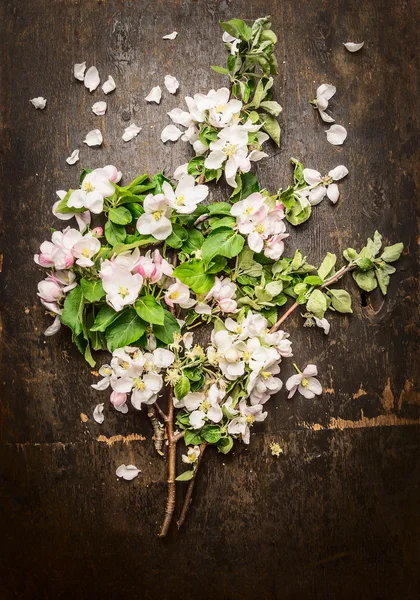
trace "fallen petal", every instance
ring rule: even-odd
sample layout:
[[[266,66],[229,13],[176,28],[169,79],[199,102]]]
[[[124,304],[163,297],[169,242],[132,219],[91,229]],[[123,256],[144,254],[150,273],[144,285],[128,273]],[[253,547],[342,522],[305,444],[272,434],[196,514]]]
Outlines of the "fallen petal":
[[[335,120],[329,115],[324,111],[319,109],[319,113],[321,117],[324,122],[331,123],[335,122]]]
[[[88,145],[89,146],[99,146],[103,143],[103,138],[101,133],[99,129],[95,129],[95,130],[90,131],[86,136],[84,143]]]
[[[124,133],[122,137],[123,141],[127,142],[131,140],[138,135],[142,128],[137,126],[133,123],[125,129]]]
[[[128,412],[128,406],[126,403],[120,406],[115,406],[114,404],[114,409],[119,412],[123,414],[127,414]]]
[[[116,89],[116,85],[114,80],[112,76],[108,76],[108,78],[104,83],[102,87],[103,92],[106,94],[110,93],[111,92]]]
[[[162,39],[166,39],[171,40],[175,39],[177,37],[178,33],[177,31],[174,31],[170,34],[164,35]]]
[[[91,108],[94,114],[95,114],[99,116],[103,116],[106,112],[107,108],[107,103],[103,101],[97,101]]]
[[[179,88],[179,84],[178,80],[174,77],[170,75],[166,75],[164,79],[164,83],[167,89],[171,94],[175,94],[178,88]]]
[[[326,130],[327,138],[328,142],[334,145],[342,145],[347,136],[347,131],[342,125],[333,124],[329,130]]]
[[[96,422],[100,424],[104,423],[104,417],[103,413],[104,407],[104,403],[101,403],[96,406],[93,412],[93,417]]]
[[[327,191],[327,195],[330,201],[334,204],[338,201],[339,197],[339,189],[337,184],[333,183],[328,186]]]
[[[79,161],[79,149],[75,149],[71,154],[66,160],[67,164],[72,165]]]
[[[84,63],[78,63],[74,64],[73,73],[74,71],[74,76],[77,80],[82,81],[84,81],[84,79],[86,68],[86,62],[82,62]]]
[[[168,140],[172,141],[176,141],[179,139],[183,132],[173,124],[170,124],[165,127],[161,133],[161,139],[164,143],[168,141]]]
[[[349,52],[356,52],[362,48],[364,44],[364,42],[358,43],[350,42],[346,42],[348,43],[343,43],[343,44]]]
[[[160,103],[161,98],[161,94],[162,94],[160,86],[154,86],[146,98],[144,99],[148,102],[154,102],[158,104]]]
[[[348,169],[343,165],[339,165],[333,169],[329,171],[328,175],[335,181],[337,181],[343,178],[348,175]]]
[[[30,101],[32,104],[36,109],[41,109],[41,110],[45,108],[47,101],[45,98],[41,97],[37,97],[30,100]]]
[[[100,79],[98,70],[95,66],[91,66],[87,71],[84,78],[84,85],[88,88],[90,92],[92,92],[97,89],[100,83]]]
[[[44,331],[44,335],[47,336],[51,336],[58,332],[58,331],[61,327],[61,323],[60,318],[58,315],[55,318],[53,323]]]
[[[129,481],[134,479],[138,474],[141,471],[138,469],[133,465],[127,465],[122,464],[117,468],[116,473],[117,477],[119,477]]]

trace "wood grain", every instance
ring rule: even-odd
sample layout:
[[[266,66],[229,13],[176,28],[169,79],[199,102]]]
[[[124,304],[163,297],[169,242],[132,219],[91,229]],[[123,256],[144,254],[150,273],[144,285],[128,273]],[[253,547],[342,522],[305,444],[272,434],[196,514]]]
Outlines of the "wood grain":
[[[1,250],[4,256],[1,278],[2,513],[3,519],[2,598],[110,598],[267,600],[418,598],[419,548],[419,430],[420,416],[416,356],[418,325],[416,194],[419,187],[418,46],[419,1],[396,0],[306,0],[215,1],[189,0],[148,2],[129,0],[4,0],[0,9],[3,27],[1,73]],[[274,92],[284,109],[282,146],[255,167],[261,183],[273,190],[289,182],[291,155],[324,172],[341,163],[351,172],[341,187],[342,197],[334,208],[326,200],[289,241],[290,252],[299,247],[316,263],[327,250],[338,253],[348,245],[359,246],[377,227],[389,243],[402,240],[407,247],[384,303],[380,297],[360,298],[351,280],[345,286],[355,294],[355,315],[331,319],[332,330],[327,340],[320,331],[299,330],[297,313],[288,324],[299,363],[316,362],[326,391],[316,403],[298,397],[288,402],[283,391],[271,406],[269,418],[253,437],[249,448],[240,447],[224,459],[208,450],[197,481],[195,502],[183,530],[164,541],[155,538],[165,499],[165,464],[154,452],[146,413],[125,416],[107,409],[104,425],[96,425],[91,416],[100,394],[89,387],[95,378],[71,344],[67,330],[46,341],[41,334],[50,321],[36,299],[36,285],[41,275],[31,259],[52,226],[63,227],[50,213],[56,190],[76,185],[79,168],[116,163],[128,179],[144,171],[172,170],[190,157],[187,144],[161,144],[158,134],[169,121],[166,112],[182,104],[183,96],[227,83],[208,67],[225,61],[218,20],[237,16],[251,19],[271,13],[279,40],[277,53],[280,69]],[[309,103],[319,83],[333,83],[339,89],[330,106],[336,120],[350,131],[343,148],[327,144],[323,124]],[[73,64],[84,60],[97,66],[104,81],[110,73],[117,83],[105,117],[95,117],[89,107],[104,96],[99,90],[91,94],[72,77]],[[146,104],[143,97],[167,74],[175,75],[182,83],[176,97],[165,93],[160,106]],[[115,467],[133,462],[142,472],[134,482],[116,481]],[[90,149],[81,143],[88,131],[98,126],[105,135],[102,149]],[[125,127],[133,121],[143,127],[139,136],[127,145],[120,138]],[[356,54],[347,53],[341,42],[366,40],[364,49]],[[39,94],[49,99],[45,111],[35,111],[28,100]],[[81,162],[70,168],[64,160],[77,147],[81,148]],[[268,450],[273,439],[285,449],[278,460]],[[161,39],[175,29],[180,33],[174,42]],[[284,362],[284,378],[293,368]]]

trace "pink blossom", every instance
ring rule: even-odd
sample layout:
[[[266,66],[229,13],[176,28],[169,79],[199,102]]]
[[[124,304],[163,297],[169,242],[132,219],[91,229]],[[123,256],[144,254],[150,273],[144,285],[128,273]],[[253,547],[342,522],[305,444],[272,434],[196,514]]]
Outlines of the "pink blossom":
[[[190,299],[190,290],[188,286],[178,281],[177,282],[169,286],[165,295],[165,301],[168,306],[173,307],[176,303],[182,308],[190,308],[196,304],[196,300]]]
[[[173,269],[169,263],[160,254],[159,250],[155,250],[152,255],[151,251],[148,251],[145,256],[141,256],[138,261],[137,271],[144,279],[150,279],[153,284],[157,282],[165,275],[170,276],[172,275]]]
[[[127,399],[127,393],[125,393],[113,391],[111,394],[110,399],[111,403],[115,406],[113,407],[119,407],[125,404]]]

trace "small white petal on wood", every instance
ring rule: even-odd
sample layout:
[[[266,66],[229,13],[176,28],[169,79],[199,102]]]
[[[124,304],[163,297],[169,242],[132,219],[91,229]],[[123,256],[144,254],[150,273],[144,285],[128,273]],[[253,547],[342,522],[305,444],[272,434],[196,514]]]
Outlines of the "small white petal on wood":
[[[141,130],[141,127],[139,127],[133,123],[131,125],[126,128],[123,135],[122,136],[123,142],[127,142],[131,140],[138,135],[138,134]]]
[[[84,83],[85,87],[89,89],[90,93],[97,89],[100,83],[100,79],[98,70],[95,66],[91,66],[87,71],[84,78]]]
[[[35,108],[43,110],[45,108],[47,101],[45,98],[41,97],[37,97],[30,100],[30,101]]]
[[[97,115],[99,116],[103,116],[106,112],[107,108],[107,103],[104,101],[97,101],[91,108],[92,112]]]
[[[99,424],[102,424],[104,421],[104,417],[103,413],[104,407],[104,403],[99,403],[95,408],[93,412],[93,417],[95,421]]]
[[[103,141],[103,137],[101,132],[98,128],[94,130],[90,131],[86,136],[84,143],[90,147],[95,146],[99,146],[101,145]]]
[[[364,42],[358,43],[351,42],[343,43],[344,47],[345,46],[348,51],[353,53],[358,51],[364,46]]]
[[[127,465],[122,464],[117,468],[116,473],[117,477],[122,478],[129,481],[134,479],[138,474],[141,471],[138,469],[133,465]]]
[[[342,145],[345,140],[347,136],[347,131],[342,125],[333,124],[330,129],[326,130],[327,138],[328,142],[334,145]]]
[[[114,409],[119,412],[123,414],[127,414],[128,412],[128,405],[126,404],[124,404],[120,406],[115,406],[114,404]]]
[[[165,35],[164,35],[162,39],[172,40],[176,38],[178,34],[178,32],[177,31],[173,31],[172,33]]]
[[[71,154],[66,160],[66,163],[70,165],[72,165],[79,161],[79,149],[75,149]]]
[[[170,75],[166,75],[164,79],[164,83],[166,88],[171,94],[175,94],[177,90],[179,87],[179,81],[174,77]]]
[[[156,86],[152,88],[152,89],[149,93],[144,99],[148,102],[154,102],[158,104],[160,103],[162,93],[161,90],[160,86]]]
[[[161,138],[162,142],[172,141],[176,141],[179,139],[183,132],[178,128],[174,125],[171,124],[166,126],[161,133]]]
[[[58,332],[61,327],[61,324],[60,317],[57,315],[52,324],[44,331],[44,335],[48,337],[53,335]]]
[[[106,80],[102,86],[102,89],[105,94],[107,94],[111,92],[116,89],[116,85],[114,80],[112,76],[109,75],[107,80]]]
[[[86,68],[86,62],[82,62],[84,63],[78,63],[74,64],[73,70],[74,76],[76,79],[83,82],[84,80]]]

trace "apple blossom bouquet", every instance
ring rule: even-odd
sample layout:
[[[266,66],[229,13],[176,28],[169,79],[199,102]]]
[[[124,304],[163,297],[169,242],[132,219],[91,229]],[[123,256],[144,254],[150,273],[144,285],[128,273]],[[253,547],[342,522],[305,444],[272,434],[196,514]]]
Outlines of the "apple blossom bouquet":
[[[44,334],[53,335],[63,324],[71,330],[72,339],[91,367],[95,367],[94,350],[108,350],[111,359],[98,370],[102,378],[91,386],[99,391],[110,390],[110,406],[122,413],[145,408],[153,429],[155,450],[168,460],[168,494],[164,519],[159,535],[165,537],[174,514],[177,481],[190,481],[178,525],[183,523],[189,506],[197,470],[206,447],[213,446],[222,454],[230,452],[236,440],[248,444],[253,425],[267,418],[266,402],[281,390],[280,362],[293,356],[291,339],[281,326],[293,311],[300,309],[305,327],[319,326],[327,335],[330,328],[326,313],[352,313],[350,293],[335,286],[348,271],[362,290],[371,291],[378,286],[385,295],[394,263],[402,252],[402,243],[385,247],[381,253],[382,240],[378,231],[359,252],[351,248],[344,251],[345,266],[337,267],[337,256],[329,252],[319,266],[311,265],[299,250],[292,256],[286,255],[287,225],[297,226],[310,218],[312,209],[326,196],[334,203],[340,198],[337,182],[348,174],[347,168],[339,164],[325,176],[292,158],[292,184],[273,193],[262,187],[251,170],[252,163],[267,156],[261,146],[270,138],[280,144],[280,128],[276,118],[282,109],[272,97],[273,76],[277,73],[274,51],[276,40],[269,17],[255,21],[251,26],[236,18],[222,24],[228,54],[227,67],[214,67],[215,71],[230,76],[230,87],[185,98],[188,111],[180,108],[168,113],[179,135],[192,146],[196,155],[169,177],[162,173],[140,175],[126,185],[121,185],[122,173],[114,166],[83,170],[77,188],[59,192],[52,211],[58,219],[76,221],[78,228],[69,226],[42,243],[34,261],[49,272],[38,285],[38,295],[47,312],[55,318]],[[310,400],[323,392],[314,364],[301,369],[295,364],[296,374],[285,381],[289,399],[297,392]],[[211,202],[208,183],[216,184],[223,175],[232,192],[225,202]],[[176,448],[181,439],[187,448],[181,458],[187,470],[176,476]],[[116,475],[130,480],[139,473],[133,465],[120,465]],[[207,344],[197,344],[192,329],[202,326],[201,340],[210,331]],[[328,86],[318,91],[318,108],[326,109],[322,94],[333,95]],[[94,409],[95,421],[103,422],[103,402]],[[101,225],[92,227],[92,214],[101,220]],[[290,304],[279,317],[280,307]]]

